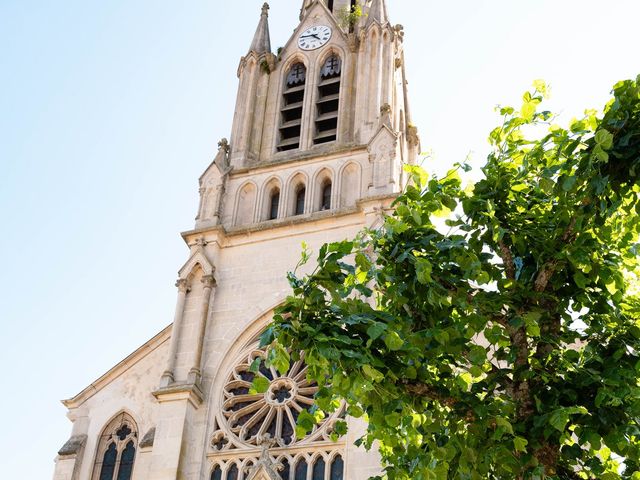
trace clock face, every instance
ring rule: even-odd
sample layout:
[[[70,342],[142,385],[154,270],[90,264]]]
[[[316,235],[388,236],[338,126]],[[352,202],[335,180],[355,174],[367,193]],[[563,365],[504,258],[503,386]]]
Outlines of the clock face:
[[[332,35],[332,31],[330,27],[318,25],[309,28],[300,35],[298,42],[299,47],[304,50],[314,50],[323,46],[329,41]]]

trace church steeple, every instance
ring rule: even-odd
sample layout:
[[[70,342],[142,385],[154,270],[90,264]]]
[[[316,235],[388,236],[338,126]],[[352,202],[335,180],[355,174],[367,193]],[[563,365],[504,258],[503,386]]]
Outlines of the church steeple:
[[[262,11],[259,23],[250,47],[250,52],[254,52],[258,54],[267,53],[271,53],[271,46],[268,19],[268,13],[269,7],[268,3],[263,3]]]

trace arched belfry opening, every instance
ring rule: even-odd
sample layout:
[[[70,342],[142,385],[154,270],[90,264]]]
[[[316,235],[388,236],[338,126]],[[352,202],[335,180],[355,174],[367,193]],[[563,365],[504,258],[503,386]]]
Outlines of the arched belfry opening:
[[[278,151],[285,151],[298,149],[300,145],[302,118],[307,73],[305,65],[301,61],[293,64],[288,71],[284,82],[280,124],[279,133]]]
[[[314,144],[321,144],[337,141],[338,118],[340,101],[340,94],[342,63],[340,58],[337,54],[333,53],[323,62],[320,72],[320,78],[318,84],[318,94],[316,106],[316,111]]]

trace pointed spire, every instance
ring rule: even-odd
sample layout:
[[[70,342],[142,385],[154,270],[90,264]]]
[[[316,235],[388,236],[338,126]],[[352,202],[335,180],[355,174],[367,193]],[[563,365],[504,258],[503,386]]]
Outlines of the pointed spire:
[[[379,24],[383,24],[387,22],[388,18],[386,4],[385,0],[372,0],[372,2],[368,12],[367,21],[366,25],[370,25],[374,22],[378,22]]]
[[[268,3],[264,3],[262,10],[261,17],[249,51],[260,54],[265,53],[271,53],[271,47],[268,20],[268,13],[269,7]]]

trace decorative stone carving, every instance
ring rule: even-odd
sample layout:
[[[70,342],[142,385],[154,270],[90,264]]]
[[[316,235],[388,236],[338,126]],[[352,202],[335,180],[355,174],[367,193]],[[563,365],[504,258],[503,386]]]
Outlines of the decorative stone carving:
[[[266,354],[263,350],[255,349],[249,352],[232,371],[223,390],[223,396],[221,424],[232,440],[240,446],[256,448],[268,435],[280,448],[296,444],[330,439],[326,427],[329,421],[338,415],[331,416],[321,423],[306,438],[296,438],[295,427],[298,416],[301,411],[310,409],[314,402],[313,398],[318,389],[317,384],[308,382],[306,378],[307,367],[303,360],[292,362],[288,371],[283,373],[279,372],[273,367],[267,368],[264,361],[260,361],[259,374],[267,378],[269,385],[265,393],[250,393],[255,375],[250,369],[256,359],[264,359]]]

